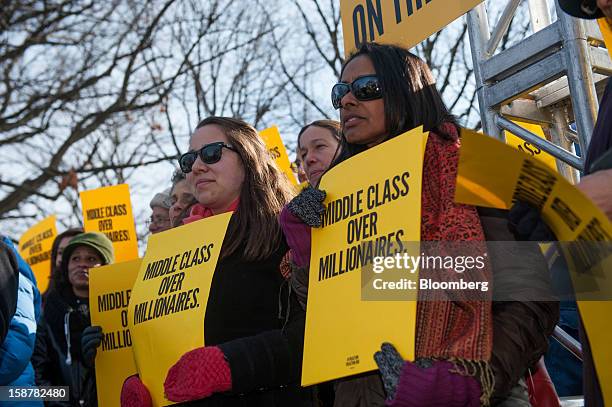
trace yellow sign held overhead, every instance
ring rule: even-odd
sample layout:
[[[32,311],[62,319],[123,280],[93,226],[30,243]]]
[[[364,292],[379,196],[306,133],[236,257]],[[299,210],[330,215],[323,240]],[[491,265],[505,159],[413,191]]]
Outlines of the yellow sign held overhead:
[[[95,231],[102,232],[112,241],[115,253],[115,263],[138,259],[138,246],[130,197],[129,186],[124,184],[80,192],[83,215],[83,225],[86,232]]]
[[[120,406],[120,395],[123,383],[128,377],[137,373],[132,350],[132,340],[128,325],[128,306],[132,289],[142,261],[138,259],[133,261],[93,268],[90,270],[89,291],[90,310],[92,325],[102,326],[104,337],[97,351],[95,362],[96,383],[98,402],[98,406]]]
[[[610,246],[612,239],[612,225],[606,216],[580,191],[561,176],[534,158],[520,153],[495,139],[464,129],[462,133],[462,143],[455,198],[457,202],[471,205],[504,208],[509,208],[514,200],[523,201],[538,209],[560,242],[580,242],[580,244],[564,243],[560,247],[578,250],[566,254],[582,320],[589,339],[597,372],[606,404],[612,403],[612,354],[609,350],[609,345],[612,341],[612,331],[608,330],[609,316],[612,311],[612,282]],[[591,268],[577,267],[575,262],[585,256],[591,258],[602,254],[609,257],[601,257],[601,263]],[[603,298],[607,301],[583,300],[579,298]],[[484,156],[481,151],[488,151]]]
[[[370,273],[375,257],[393,256],[405,250],[403,242],[420,242],[421,185],[424,145],[428,136],[418,128],[375,147],[336,166],[322,177],[321,187],[327,194],[322,228],[313,228],[302,376],[302,385],[306,386],[377,369],[373,356],[383,342],[393,343],[405,359],[414,360],[416,301],[402,301],[389,292],[383,293],[372,278],[379,275]]]
[[[173,403],[165,399],[163,384],[168,371],[184,353],[204,345],[204,320],[211,283],[227,228],[232,214],[225,213],[156,234],[149,238],[147,250],[133,288],[128,311],[129,326],[132,337],[134,354],[139,375],[151,394],[154,406],[165,406]]]
[[[406,48],[411,48],[427,38],[470,10],[484,0],[341,0],[341,12],[343,31],[345,56],[348,55],[367,42],[374,42],[399,45]]]
[[[21,256],[30,266],[36,278],[38,288],[41,293],[44,293],[48,287],[51,269],[51,251],[54,240],[57,235],[56,224],[56,216],[49,216],[26,231],[19,240],[18,248]]]
[[[286,175],[293,185],[298,186],[297,181],[291,167],[287,152],[282,140],[281,136],[277,127],[273,126],[259,132],[260,137],[263,139],[270,155],[274,160],[281,171]]]

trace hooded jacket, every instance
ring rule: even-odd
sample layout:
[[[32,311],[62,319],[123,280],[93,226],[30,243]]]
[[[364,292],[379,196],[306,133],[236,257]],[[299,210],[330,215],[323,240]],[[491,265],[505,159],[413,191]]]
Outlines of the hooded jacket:
[[[3,342],[8,333],[9,325],[16,308],[17,298],[17,291],[19,276],[17,261],[11,248],[0,239],[0,342]]]
[[[0,347],[0,385],[7,386],[35,386],[34,370],[30,361],[34,349],[37,323],[40,313],[41,298],[36,283],[35,277],[29,266],[19,255],[9,239],[3,236],[3,242],[10,247],[18,262],[19,276],[18,296],[16,310],[10,324],[6,338]],[[7,407],[12,406],[31,407],[43,405],[41,401],[11,402],[0,402],[0,406]]]

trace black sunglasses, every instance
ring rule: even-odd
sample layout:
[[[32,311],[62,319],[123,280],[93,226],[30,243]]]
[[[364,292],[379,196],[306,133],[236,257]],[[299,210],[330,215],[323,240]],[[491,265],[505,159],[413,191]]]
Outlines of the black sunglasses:
[[[376,75],[366,75],[357,78],[351,83],[340,82],[334,85],[332,89],[331,96],[333,107],[338,110],[341,106],[341,101],[344,96],[350,92],[351,92],[358,101],[367,101],[382,98],[383,95],[379,80]]]
[[[192,171],[192,167],[199,156],[202,161],[207,164],[213,164],[219,161],[222,156],[222,150],[224,147],[237,153],[237,150],[232,146],[223,142],[215,142],[213,143],[207,144],[198,150],[185,153],[178,158],[178,162],[182,172],[186,174]]]

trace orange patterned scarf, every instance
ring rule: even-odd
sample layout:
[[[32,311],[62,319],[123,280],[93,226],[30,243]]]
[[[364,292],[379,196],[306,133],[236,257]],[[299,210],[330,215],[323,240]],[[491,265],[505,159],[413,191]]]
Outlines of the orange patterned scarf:
[[[480,380],[483,391],[483,402],[487,403],[493,387],[491,370],[488,364],[491,358],[493,329],[491,300],[492,294],[492,268],[487,264],[483,270],[472,269],[459,276],[450,270],[443,270],[453,278],[466,278],[472,281],[489,281],[489,289],[487,293],[478,293],[478,300],[468,291],[453,291],[452,298],[442,291],[419,291],[419,299],[417,307],[416,356],[452,360],[462,373],[477,376]],[[429,241],[452,242],[485,242],[484,232],[476,208],[468,205],[455,204],[454,198],[459,155],[460,142],[455,125],[444,124],[441,130],[452,139],[448,141],[432,131],[429,136],[426,148],[423,171],[421,240],[425,242]],[[474,243],[484,248],[486,243]]]

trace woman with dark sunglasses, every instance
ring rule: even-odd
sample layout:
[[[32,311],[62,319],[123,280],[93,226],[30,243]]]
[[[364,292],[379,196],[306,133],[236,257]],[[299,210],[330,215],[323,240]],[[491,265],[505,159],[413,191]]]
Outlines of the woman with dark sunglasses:
[[[476,301],[460,296],[451,301],[432,301],[427,292],[420,292],[417,313],[416,350],[417,362],[404,362],[391,344],[385,344],[375,357],[381,372],[342,380],[335,384],[335,406],[452,406],[474,406],[481,405],[530,406],[525,388],[517,384],[546,350],[548,337],[553,330],[558,317],[558,304],[553,302],[509,302]],[[487,213],[479,208],[454,203],[454,192],[460,142],[458,125],[443,103],[430,70],[422,60],[400,47],[367,43],[348,59],[343,66],[340,82],[332,88],[332,105],[340,111],[342,130],[341,151],[335,164],[419,126],[429,133],[423,170],[421,241],[456,241],[514,240],[507,228],[506,213]],[[522,252],[523,259],[498,253],[490,259],[491,263],[474,279],[498,283],[514,290],[537,290],[548,293],[550,289],[546,265],[536,246]],[[294,199],[289,206],[291,213],[310,226],[318,226],[324,192],[310,189]],[[281,222],[292,251],[301,246],[302,258],[309,259],[310,251],[309,239],[301,239]],[[295,223],[292,230],[300,230]],[[308,261],[303,266],[308,269]]]
[[[186,353],[168,371],[164,386],[167,399],[192,406],[310,406],[309,392],[300,388],[299,383],[304,314],[294,296],[288,290],[279,268],[287,247],[278,220],[279,213],[292,194],[292,188],[288,180],[276,167],[255,129],[241,120],[211,116],[201,122],[190,139],[190,151],[179,158],[179,164],[198,203],[192,209],[189,222],[229,211],[233,212],[210,289],[204,322],[205,346]],[[150,406],[151,399],[147,389],[136,375],[124,382],[121,398],[121,406]]]

